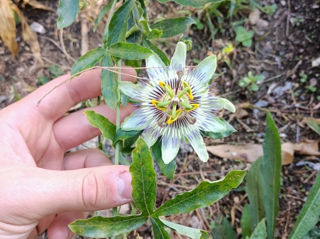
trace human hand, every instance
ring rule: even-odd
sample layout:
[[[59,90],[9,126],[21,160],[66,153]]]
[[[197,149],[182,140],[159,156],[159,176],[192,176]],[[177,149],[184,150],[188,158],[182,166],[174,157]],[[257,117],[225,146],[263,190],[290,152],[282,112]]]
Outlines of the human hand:
[[[82,110],[66,115],[70,107],[83,100],[96,97],[101,93],[100,80],[100,70],[91,70],[74,79],[69,80],[67,75],[59,77],[38,89],[23,99],[0,111],[0,239],[21,239],[34,238],[48,228],[48,239],[65,239],[73,237],[67,226],[72,221],[83,216],[85,211],[89,211],[110,208],[129,202],[131,198],[131,177],[126,166],[112,166],[101,151],[93,149],[79,151],[64,155],[66,151],[98,135],[99,130],[90,126]],[[104,104],[91,109],[107,117],[110,121],[115,122],[115,113]],[[134,109],[131,104],[121,110],[122,119],[130,114]],[[61,85],[45,96],[38,106],[38,101],[54,87],[60,84]],[[134,75],[134,71],[126,68],[127,73]],[[122,77],[126,80],[134,80],[129,77]]]

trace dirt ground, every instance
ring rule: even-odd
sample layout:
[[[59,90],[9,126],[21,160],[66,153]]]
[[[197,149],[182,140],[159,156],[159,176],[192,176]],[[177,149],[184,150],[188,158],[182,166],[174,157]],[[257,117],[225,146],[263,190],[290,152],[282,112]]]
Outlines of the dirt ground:
[[[206,140],[208,146],[225,143],[234,144],[262,143],[265,129],[265,113],[262,109],[268,109],[272,114],[278,127],[282,142],[298,142],[319,139],[319,136],[310,129],[305,122],[306,117],[320,118],[320,67],[312,67],[312,62],[320,56],[320,2],[315,0],[294,1],[290,0],[260,0],[262,4],[277,4],[276,12],[271,16],[262,13],[260,17],[264,24],[259,25],[246,22],[244,26],[255,31],[252,48],[246,48],[236,44],[236,53],[231,56],[232,70],[222,61],[217,68],[218,74],[222,73],[213,83],[212,92],[229,99],[236,105],[238,110],[236,114],[225,114],[224,116],[238,131],[224,140]],[[29,23],[38,22],[45,28],[46,33],[38,35],[44,66],[35,65],[33,56],[28,45],[21,40],[21,27],[18,27],[17,39],[19,47],[19,54],[14,60],[11,56],[9,50],[0,42],[0,109],[29,93],[40,85],[36,78],[44,75],[50,79],[54,75],[50,69],[55,64],[65,72],[69,71],[75,59],[79,57],[83,48],[94,49],[100,42],[102,29],[98,28],[97,32],[93,32],[91,23],[80,18],[70,27],[61,32],[56,29],[57,13],[27,8],[21,8]],[[193,189],[202,179],[217,180],[233,169],[247,169],[251,164],[245,161],[222,159],[210,154],[209,163],[200,163],[190,146],[186,145],[180,151],[177,159],[178,165],[175,179],[170,181],[162,176],[158,176],[158,204],[182,192]],[[296,218],[314,181],[317,171],[309,165],[297,166],[302,162],[320,163],[319,156],[295,156],[294,161],[282,168],[282,179],[279,214],[277,219],[276,238],[287,238],[295,222]],[[172,221],[210,231],[213,221],[221,215],[226,216],[239,235],[241,233],[240,222],[242,208],[248,201],[242,186],[231,192],[228,196],[206,209],[199,209],[187,215],[171,217]],[[200,30],[194,25],[184,36],[193,40],[193,48],[188,55],[188,64],[195,64],[190,59],[203,59],[207,54],[220,52],[222,44],[235,39],[234,32],[230,26],[232,22],[249,17],[250,12],[244,12],[222,23],[226,32],[217,34],[214,40],[210,39],[210,32],[206,26]],[[150,17],[174,17],[180,14],[184,8],[173,3],[160,5],[156,0],[151,1]],[[256,74],[263,74],[266,78],[255,93],[239,87],[238,81],[250,71]],[[152,238],[150,226],[144,226],[137,231],[142,238]],[[167,55],[171,55],[177,38],[170,43],[160,42]],[[58,2],[46,0],[42,2],[56,10]],[[88,27],[88,41],[82,44],[84,26]],[[189,9],[192,16],[202,18],[199,12]],[[172,238],[181,238],[174,234]],[[137,238],[133,233],[131,238]]]

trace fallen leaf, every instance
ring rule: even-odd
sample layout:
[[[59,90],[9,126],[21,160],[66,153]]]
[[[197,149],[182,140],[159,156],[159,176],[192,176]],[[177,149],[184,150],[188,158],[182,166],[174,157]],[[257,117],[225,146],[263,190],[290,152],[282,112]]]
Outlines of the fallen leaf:
[[[14,16],[13,12],[10,5],[12,1],[6,0],[1,0],[0,9],[0,36],[6,46],[8,47],[14,57],[17,54],[18,50],[18,46],[16,40],[16,28]]]
[[[37,62],[43,65],[43,62],[41,57],[40,48],[37,37],[36,33],[32,30],[32,28],[28,25],[27,20],[23,15],[16,5],[12,5],[12,8],[17,14],[18,15],[22,25],[22,36],[25,42],[29,45],[34,56]]]
[[[207,150],[211,153],[219,157],[224,158],[235,159],[233,160],[239,159],[244,160],[249,162],[253,162],[259,157],[263,155],[262,146],[258,144],[252,144],[236,145],[232,145],[222,144],[224,145],[208,146],[207,145]]]
[[[53,9],[47,6],[46,6],[39,2],[35,0],[23,0],[23,6],[25,6],[27,4],[34,8],[35,8],[48,11],[53,11]]]
[[[316,67],[320,66],[320,57],[317,58],[313,60],[312,61],[312,67]]]
[[[207,146],[207,150],[211,153],[219,157],[237,160],[240,159],[251,163],[258,159],[259,157],[263,156],[263,152],[262,145],[258,144],[229,145],[223,144],[224,145]],[[288,142],[289,143],[283,143],[281,147],[282,149],[282,165],[287,165],[293,162],[294,158],[294,154],[306,155],[315,156],[319,156],[320,154],[318,147],[318,141],[313,140],[309,140],[309,141],[297,143],[296,144]]]
[[[309,127],[313,130],[319,135],[320,135],[320,125],[318,121],[317,123],[317,120],[313,118],[309,118],[308,120],[307,118],[307,123]]]
[[[294,144],[294,150],[296,154],[304,155],[315,156],[319,156],[320,154],[318,145],[319,141],[317,140],[307,140],[304,142],[302,142]]]
[[[255,25],[260,19],[260,11],[256,8],[250,13],[249,18],[249,20],[252,25]]]

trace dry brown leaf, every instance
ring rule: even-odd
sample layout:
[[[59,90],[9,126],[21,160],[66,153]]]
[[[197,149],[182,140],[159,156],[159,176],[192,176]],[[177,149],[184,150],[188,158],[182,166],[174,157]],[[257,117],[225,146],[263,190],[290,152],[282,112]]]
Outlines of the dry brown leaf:
[[[208,146],[207,149],[210,153],[222,158],[234,159],[238,159],[250,162],[253,162],[263,155],[262,145],[258,144],[233,145],[223,144],[225,145]],[[282,165],[287,165],[293,162],[294,154],[300,154],[314,156],[319,156],[320,154],[318,147],[318,141],[311,140],[295,144],[290,142],[282,144],[281,149],[282,147]]]
[[[14,57],[17,54],[18,50],[18,46],[16,40],[16,28],[14,16],[13,12],[10,5],[11,1],[7,0],[1,0],[0,9],[0,36],[5,45],[8,47]]]
[[[35,0],[23,0],[23,5],[26,5],[27,4],[34,8],[35,8],[48,11],[53,11],[53,9],[47,6],[46,6],[39,2]]]
[[[43,62],[41,56],[39,43],[36,34],[28,24],[26,19],[20,11],[16,5],[11,5],[12,8],[17,14],[18,15],[22,25],[22,36],[25,42],[29,45],[34,56],[37,62],[43,65]]]
[[[294,149],[295,153],[302,155],[319,156],[320,154],[318,144],[319,142],[316,140],[307,140],[307,141],[294,144]]]
[[[263,155],[262,146],[258,144],[253,144],[235,145],[231,145],[223,144],[225,145],[208,146],[207,148],[209,152],[219,157],[224,158],[235,159],[239,159],[244,160],[249,162],[253,162],[259,157]]]

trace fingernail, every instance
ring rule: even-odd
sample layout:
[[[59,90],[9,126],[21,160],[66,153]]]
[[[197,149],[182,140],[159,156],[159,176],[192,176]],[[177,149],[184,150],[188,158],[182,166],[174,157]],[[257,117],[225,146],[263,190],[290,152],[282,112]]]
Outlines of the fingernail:
[[[131,176],[129,172],[127,171],[123,171],[125,172],[120,173],[119,178],[117,181],[118,187],[118,191],[120,196],[125,200],[131,200],[132,198],[131,194],[132,194],[131,180]]]

